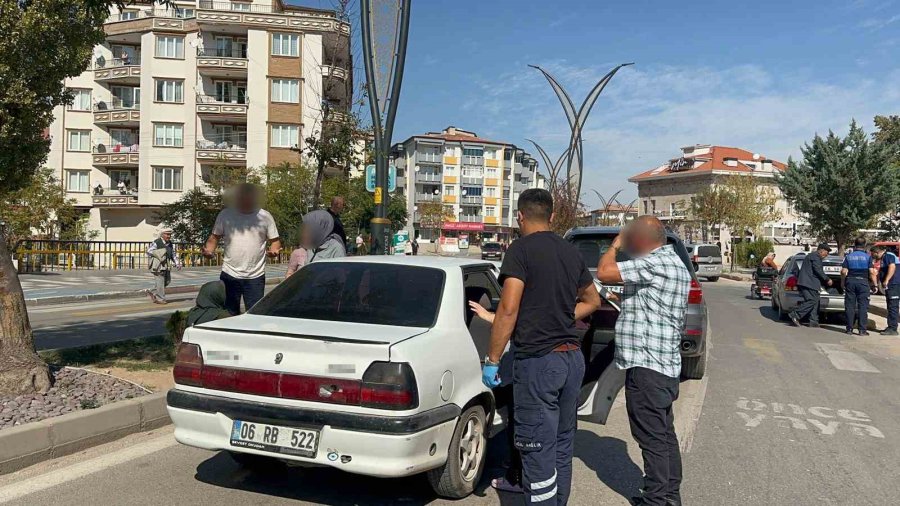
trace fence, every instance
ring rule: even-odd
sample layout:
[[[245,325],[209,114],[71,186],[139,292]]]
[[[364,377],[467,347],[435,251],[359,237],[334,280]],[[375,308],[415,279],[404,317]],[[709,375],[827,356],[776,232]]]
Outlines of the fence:
[[[21,273],[52,272],[63,271],[90,270],[149,269],[149,257],[147,253],[150,241],[68,241],[46,240],[20,240],[13,251]],[[222,250],[217,250],[215,255],[209,259],[201,254],[202,244],[174,243],[175,251],[185,267],[218,266],[222,265],[223,255]],[[283,250],[278,258],[267,258],[268,263],[287,263],[291,252],[288,248]]]

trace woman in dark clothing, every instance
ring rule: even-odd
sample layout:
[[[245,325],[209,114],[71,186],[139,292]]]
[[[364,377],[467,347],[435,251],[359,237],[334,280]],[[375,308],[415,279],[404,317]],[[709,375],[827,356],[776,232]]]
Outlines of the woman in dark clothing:
[[[202,284],[196,300],[195,307],[189,311],[186,322],[188,327],[232,316],[225,307],[225,284],[221,281],[217,280]]]

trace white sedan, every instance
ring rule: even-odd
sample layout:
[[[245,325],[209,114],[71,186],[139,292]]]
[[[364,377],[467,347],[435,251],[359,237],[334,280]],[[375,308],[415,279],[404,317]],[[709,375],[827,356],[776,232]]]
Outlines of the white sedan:
[[[487,262],[454,258],[369,256],[322,261],[306,266],[282,283],[244,315],[188,328],[179,348],[174,373],[176,385],[168,394],[168,408],[178,442],[191,446],[229,452],[239,463],[251,466],[280,459],[295,465],[330,466],[349,472],[382,477],[400,477],[426,472],[436,493],[456,499],[470,494],[483,472],[487,438],[502,430],[505,411],[481,380],[481,361],[487,351],[490,327],[466,308],[469,300],[494,308],[501,297],[494,266]],[[611,366],[612,346],[592,350],[587,342],[587,355],[591,357],[578,411],[582,418],[604,423],[615,396],[624,383],[624,374]]]

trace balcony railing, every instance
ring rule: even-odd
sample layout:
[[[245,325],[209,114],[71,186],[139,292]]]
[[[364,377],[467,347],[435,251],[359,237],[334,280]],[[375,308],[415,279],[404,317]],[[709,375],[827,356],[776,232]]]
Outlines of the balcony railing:
[[[461,199],[460,203],[463,204],[481,204],[483,200],[482,196],[462,196]]]
[[[127,21],[145,18],[161,17],[166,18],[187,19],[195,17],[193,9],[181,9],[177,10],[157,9],[146,9],[144,10],[130,11],[117,14],[110,17],[107,22]]]
[[[212,135],[206,136],[202,139],[197,139],[197,148],[202,150],[231,151],[246,151],[247,147],[247,133],[230,133],[228,134]]]
[[[416,172],[416,182],[441,182],[443,176],[441,173],[421,172]]]
[[[281,13],[279,10],[275,9],[270,5],[261,5],[245,3],[219,2],[201,0],[198,4],[198,9],[216,10],[240,12],[263,13]]]
[[[210,95],[197,95],[197,104],[217,104],[246,105],[249,103],[248,97],[239,95],[236,93],[229,95],[218,95],[214,96]]]
[[[247,47],[233,47],[229,49],[221,48],[197,48],[197,56],[202,57],[236,58],[247,58]]]
[[[479,223],[483,222],[483,216],[479,215],[469,215],[461,214],[458,221],[462,222],[466,222]]]
[[[94,112],[100,112],[112,110],[140,110],[140,103],[136,103],[132,100],[125,100],[115,97],[110,101],[98,101],[94,106]]]
[[[416,202],[439,202],[442,200],[442,196],[439,194],[436,195],[432,193],[416,193]]]
[[[94,60],[94,70],[122,67],[125,66],[141,66],[141,57],[138,53],[138,55],[121,58],[122,57],[108,59],[102,56]]]
[[[139,152],[139,139],[137,135],[109,137],[105,136],[98,138],[95,137],[95,142],[93,148],[93,153],[134,153]]]

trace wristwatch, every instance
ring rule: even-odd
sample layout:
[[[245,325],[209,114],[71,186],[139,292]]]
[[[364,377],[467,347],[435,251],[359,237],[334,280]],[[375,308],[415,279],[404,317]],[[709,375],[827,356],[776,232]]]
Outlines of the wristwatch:
[[[499,362],[495,362],[491,361],[491,360],[487,354],[484,358],[484,365],[497,366],[499,365]]]

